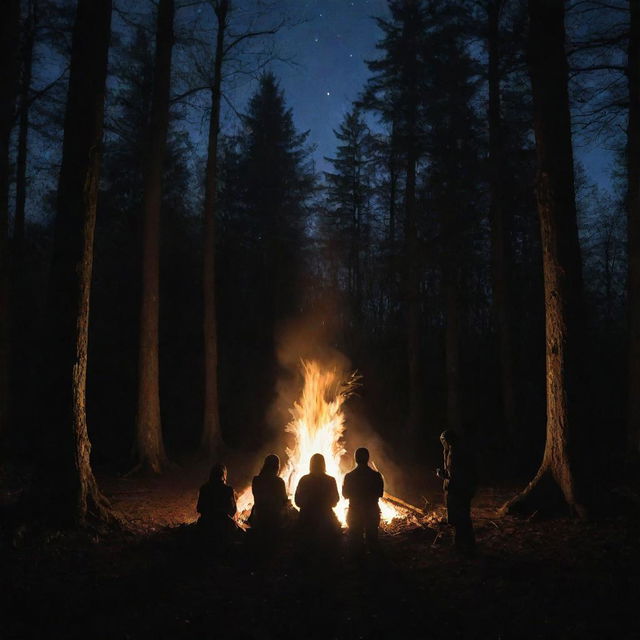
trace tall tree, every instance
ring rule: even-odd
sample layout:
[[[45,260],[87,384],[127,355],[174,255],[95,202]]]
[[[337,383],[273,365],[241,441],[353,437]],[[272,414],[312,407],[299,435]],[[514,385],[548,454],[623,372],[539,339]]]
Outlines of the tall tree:
[[[18,35],[20,31],[20,0],[9,0],[3,9],[3,18],[0,30],[0,438],[4,438],[7,430],[8,413],[9,369],[9,204],[10,164],[9,150],[11,129],[13,125],[18,77]]]
[[[27,7],[27,13],[23,21],[21,54],[21,70],[19,98],[19,122],[18,149],[16,169],[16,204],[13,239],[14,255],[19,262],[22,258],[24,239],[26,192],[26,176],[29,124],[29,107],[33,66],[34,47],[38,16],[38,0],[29,0]],[[15,270],[19,271],[19,267]]]
[[[43,465],[38,489],[45,497],[42,507],[56,511],[48,516],[69,524],[82,524],[90,517],[102,520],[113,518],[108,506],[97,485],[90,463],[91,444],[88,435],[85,407],[89,316],[94,234],[100,170],[105,86],[112,6],[111,0],[79,0],[74,25],[70,76],[65,121],[62,164],[59,181],[50,290],[50,381],[48,399],[49,427],[43,435]]]
[[[425,30],[426,5],[422,0],[392,0],[389,4],[391,19],[378,18],[377,22],[383,33],[383,37],[377,47],[385,53],[381,58],[367,63],[373,74],[369,81],[364,94],[363,103],[367,108],[378,112],[383,120],[394,125],[395,138],[401,151],[404,167],[404,260],[403,271],[405,288],[404,293],[405,298],[404,305],[407,335],[406,345],[409,397],[406,425],[408,433],[413,434],[422,422],[423,398],[421,363],[422,345],[418,235],[418,211],[416,194],[417,164],[421,156],[420,134],[421,100],[421,89],[423,82],[422,38]]]
[[[628,64],[629,110],[627,140],[627,179],[628,183],[627,204],[628,261],[628,403],[627,407],[628,437],[628,451],[634,457],[640,456],[640,0],[629,0],[630,18],[630,29],[628,49]]]
[[[536,188],[543,254],[546,342],[546,391],[547,411],[546,444],[542,462],[538,471],[524,491],[506,504],[504,509],[513,510],[528,508],[533,504],[544,505],[550,499],[549,488],[555,486],[572,512],[584,517],[586,511],[585,474],[581,465],[583,428],[580,409],[585,400],[580,362],[583,324],[581,264],[577,228],[572,143],[567,81],[568,71],[565,48],[564,5],[563,0],[529,0],[529,65],[534,101],[534,120],[538,168]]]
[[[233,150],[225,149],[224,188],[221,193],[226,210],[221,221],[218,247],[220,262],[219,293],[225,311],[221,316],[221,360],[225,362],[223,384],[228,388],[248,391],[233,403],[234,420],[241,411],[240,422],[263,432],[264,417],[273,403],[274,382],[279,376],[277,353],[279,332],[283,325],[298,315],[305,302],[308,244],[306,232],[309,221],[308,203],[314,187],[306,132],[297,132],[293,122],[293,115],[273,74],[262,74],[259,86],[250,100]]]
[[[426,205],[435,214],[441,230],[440,247],[440,268],[442,279],[445,326],[444,332],[447,423],[450,428],[460,430],[464,421],[464,380],[462,343],[466,327],[466,314],[469,272],[475,269],[472,235],[477,237],[483,210],[478,188],[480,171],[478,123],[472,105],[475,94],[476,64],[466,52],[459,16],[452,13],[434,20],[435,26],[425,38],[429,99],[425,101],[424,114],[429,125],[424,135],[429,161],[426,171]]]
[[[364,290],[363,256],[368,238],[369,218],[372,194],[372,137],[359,108],[355,107],[345,117],[339,128],[334,133],[338,141],[336,157],[328,159],[335,171],[325,173],[332,231],[338,238],[337,245],[341,260],[346,269],[346,288],[352,316],[351,320],[357,332],[360,327]]]
[[[213,81],[210,88],[211,96],[211,112],[209,124],[207,160],[205,179],[205,192],[203,213],[204,229],[203,273],[203,327],[204,349],[204,404],[203,427],[201,439],[201,449],[204,455],[212,457],[223,442],[220,427],[218,389],[218,336],[216,311],[215,240],[215,220],[217,204],[218,174],[218,139],[219,131],[223,59],[225,54],[225,41],[230,5],[229,0],[215,0],[214,7],[217,25]]]
[[[213,74],[206,87],[210,94],[210,113],[203,213],[204,238],[203,261],[203,308],[204,370],[204,409],[201,439],[201,453],[211,458],[223,443],[219,415],[218,362],[218,332],[216,306],[216,285],[215,258],[216,230],[215,223],[218,212],[218,196],[219,164],[218,151],[223,71],[233,54],[237,57],[235,64],[242,66],[242,47],[253,40],[275,34],[285,22],[263,28],[254,28],[256,24],[263,24],[264,13],[275,8],[268,3],[259,4],[260,11],[250,19],[248,28],[239,27],[237,33],[231,33],[229,27],[233,7],[230,0],[209,0],[215,15],[217,27],[213,63]],[[266,52],[258,52],[259,57]]]
[[[173,44],[174,0],[160,0],[157,11],[156,43],[152,93],[147,141],[147,155],[143,173],[143,231],[142,286],[139,341],[138,382],[138,409],[136,423],[136,447],[140,467],[155,473],[160,473],[167,463],[162,434],[160,402],[158,337],[159,331],[160,212],[162,201],[162,180],[169,118],[171,71],[171,59]]]
[[[489,135],[490,211],[492,267],[492,284],[494,315],[498,336],[502,411],[505,428],[511,439],[515,437],[514,430],[516,419],[516,405],[514,375],[514,358],[511,303],[509,238],[507,230],[507,216],[504,191],[502,187],[505,177],[505,171],[502,116],[501,111],[501,58],[500,17],[505,0],[489,0],[487,4],[488,84],[489,92],[488,115]]]

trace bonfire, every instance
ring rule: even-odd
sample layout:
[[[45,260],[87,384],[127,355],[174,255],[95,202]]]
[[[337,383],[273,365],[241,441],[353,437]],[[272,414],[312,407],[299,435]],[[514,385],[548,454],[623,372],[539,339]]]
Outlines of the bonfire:
[[[284,463],[282,475],[290,498],[293,503],[293,495],[301,477],[308,473],[310,457],[317,452],[325,457],[327,473],[335,478],[340,490],[345,473],[352,467],[344,446],[345,420],[344,405],[358,384],[358,376],[354,374],[343,374],[335,368],[326,368],[314,360],[303,360],[301,364],[304,382],[300,397],[290,410],[291,420],[284,428],[291,436],[293,444],[285,449],[287,458]],[[420,515],[420,510],[386,493],[380,504],[382,521],[388,523],[397,518],[405,518],[409,515]],[[242,519],[246,519],[252,507],[252,493],[249,487],[242,492],[238,502],[238,509]],[[341,524],[346,524],[347,501],[341,498],[334,510]]]

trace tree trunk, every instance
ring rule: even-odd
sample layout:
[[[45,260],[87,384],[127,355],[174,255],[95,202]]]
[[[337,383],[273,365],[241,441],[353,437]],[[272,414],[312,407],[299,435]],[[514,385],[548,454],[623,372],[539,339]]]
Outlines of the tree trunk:
[[[10,164],[9,157],[10,136],[14,117],[18,75],[18,39],[20,19],[20,0],[7,0],[3,8],[0,26],[0,449],[4,451],[3,442],[8,429],[9,376],[9,201]]]
[[[581,447],[583,437],[580,408],[586,399],[581,378],[580,351],[582,344],[582,278],[576,216],[572,148],[567,81],[568,73],[565,53],[564,0],[530,0],[528,5],[530,24],[529,47],[529,64],[534,100],[534,120],[538,166],[537,179],[537,202],[540,221],[543,258],[546,333],[547,428],[546,445],[542,462],[536,475],[524,492],[505,505],[505,510],[551,507],[550,487],[557,486],[556,497],[562,497],[572,512],[584,517],[586,511],[586,475],[583,470],[584,451]]]
[[[203,216],[204,224],[203,287],[204,317],[203,322],[205,386],[203,429],[201,439],[201,448],[203,455],[212,458],[222,443],[219,415],[218,398],[218,360],[215,279],[215,220],[217,201],[218,159],[218,139],[221,93],[221,79],[225,34],[229,4],[228,0],[220,0],[216,7],[217,27],[216,49],[214,67],[214,80],[211,92],[211,112],[208,141],[208,153],[205,182],[205,195]]]
[[[85,408],[89,312],[94,236],[100,169],[105,87],[111,16],[111,0],[79,0],[73,34],[70,75],[65,121],[62,164],[59,180],[49,307],[50,351],[51,360],[47,374],[51,376],[47,408],[48,424],[44,430],[45,445],[40,478],[36,490],[49,521],[68,524],[84,524],[88,517],[107,521],[113,518],[106,501],[99,490],[90,465],[91,446],[88,435]]]
[[[490,0],[488,7],[488,45],[489,57],[488,72],[489,97],[488,120],[489,124],[490,204],[493,298],[493,310],[498,336],[502,409],[504,425],[512,443],[516,440],[515,426],[516,418],[516,409],[513,342],[513,331],[511,319],[511,308],[509,244],[505,218],[504,197],[502,186],[505,174],[502,122],[500,110],[499,29],[499,19],[504,0]]]
[[[171,59],[173,43],[174,0],[160,0],[158,7],[153,91],[147,139],[147,156],[144,169],[142,285],[139,344],[138,379],[138,406],[136,424],[136,447],[139,469],[159,474],[167,465],[162,433],[159,380],[159,277],[160,245],[160,217],[162,201],[162,181],[169,117],[171,69]]]
[[[630,458],[637,458],[640,454],[640,0],[630,0],[630,33],[628,55],[629,108],[627,152],[628,190],[627,198],[628,236],[628,405],[627,411],[628,435],[628,451]]]

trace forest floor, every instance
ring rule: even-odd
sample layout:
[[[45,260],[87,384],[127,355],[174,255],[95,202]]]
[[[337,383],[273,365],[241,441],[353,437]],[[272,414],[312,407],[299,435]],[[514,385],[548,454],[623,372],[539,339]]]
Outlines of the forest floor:
[[[0,639],[35,638],[135,639],[140,638],[303,639],[482,638],[640,638],[640,521],[625,516],[582,523],[567,519],[540,520],[498,517],[497,509],[514,490],[483,489],[474,502],[473,513],[479,553],[473,559],[463,559],[454,552],[450,528],[439,520],[443,508],[437,505],[430,519],[387,528],[382,534],[379,551],[355,558],[344,545],[333,561],[302,560],[290,542],[283,541],[279,553],[268,561],[257,560],[241,542],[219,554],[202,543],[193,525],[195,499],[202,475],[176,472],[158,480],[100,477],[101,485],[128,525],[127,531],[102,535],[62,535],[52,538],[28,539],[0,549]]]

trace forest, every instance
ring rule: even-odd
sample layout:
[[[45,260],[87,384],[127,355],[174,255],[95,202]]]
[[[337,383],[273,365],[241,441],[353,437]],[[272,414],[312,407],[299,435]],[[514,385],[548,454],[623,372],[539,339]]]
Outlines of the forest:
[[[635,638],[640,632],[636,611],[640,581],[640,0],[58,0],[3,0],[0,28],[0,589],[0,637],[220,638]],[[325,563],[305,546],[292,524],[266,554],[254,549],[251,488],[267,454],[278,454],[289,501],[313,453],[322,453],[340,488],[358,447],[367,447],[384,480],[379,544],[360,554],[350,550],[346,494],[337,507],[341,543]],[[470,511],[477,543],[475,554],[460,554],[454,540],[453,481],[444,433],[454,435],[477,474]],[[222,464],[235,491],[232,518],[239,539],[204,535],[197,491]],[[340,46],[359,64],[304,68],[314,56],[329,61]],[[350,88],[349,97],[331,96],[330,81]]]

